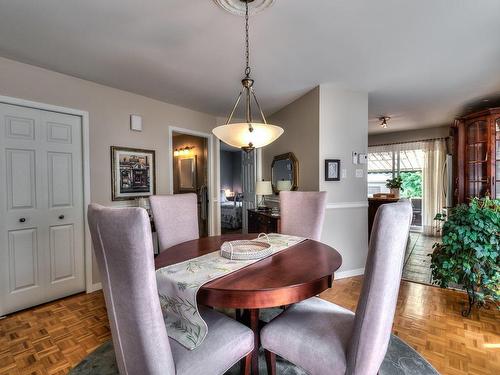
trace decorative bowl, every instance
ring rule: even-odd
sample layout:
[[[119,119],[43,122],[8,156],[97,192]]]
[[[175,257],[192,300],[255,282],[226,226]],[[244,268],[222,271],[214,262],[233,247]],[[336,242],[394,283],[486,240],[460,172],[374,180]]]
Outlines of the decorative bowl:
[[[260,235],[259,238],[255,240],[239,240],[224,242],[221,247],[220,251],[220,255],[228,259],[235,260],[251,260],[260,259],[268,256],[272,254],[272,249],[270,243],[264,239],[260,239]]]

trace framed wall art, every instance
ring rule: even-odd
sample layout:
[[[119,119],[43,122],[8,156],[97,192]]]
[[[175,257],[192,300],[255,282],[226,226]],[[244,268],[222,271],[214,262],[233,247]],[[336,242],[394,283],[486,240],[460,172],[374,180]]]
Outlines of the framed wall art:
[[[340,160],[338,159],[326,159],[325,162],[325,181],[340,181]]]
[[[111,146],[111,164],[112,186],[112,201],[127,200],[132,200],[141,197],[147,197],[155,194],[155,150],[138,149],[125,147]]]

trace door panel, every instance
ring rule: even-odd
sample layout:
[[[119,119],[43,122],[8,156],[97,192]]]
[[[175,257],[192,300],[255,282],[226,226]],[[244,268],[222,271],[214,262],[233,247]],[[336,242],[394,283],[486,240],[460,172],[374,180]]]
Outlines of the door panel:
[[[53,283],[75,277],[74,250],[74,242],[73,225],[62,225],[60,226],[54,226],[50,228],[50,246],[51,268],[51,282]]]
[[[72,127],[69,125],[51,122],[47,122],[47,141],[50,142],[72,144]]]
[[[73,178],[72,174],[73,168],[72,157],[72,153],[64,153],[48,152],[48,178],[49,200],[49,208],[72,206],[73,196]]]
[[[36,204],[35,160],[35,150],[6,149],[5,151],[6,155],[6,169],[5,182],[6,182],[8,206],[9,210],[20,209],[35,208]]]
[[[35,139],[35,120],[28,118],[24,118],[12,116],[5,116],[5,136],[8,138],[20,139],[33,140]]]
[[[0,104],[0,173],[2,177],[0,193],[0,316],[8,313],[76,293],[85,290],[84,268],[83,201],[82,133],[80,117],[10,105]]]
[[[9,260],[9,268],[10,292],[17,292],[27,288],[38,286],[38,260],[37,237],[35,228],[28,228],[19,230],[9,231],[8,236]]]

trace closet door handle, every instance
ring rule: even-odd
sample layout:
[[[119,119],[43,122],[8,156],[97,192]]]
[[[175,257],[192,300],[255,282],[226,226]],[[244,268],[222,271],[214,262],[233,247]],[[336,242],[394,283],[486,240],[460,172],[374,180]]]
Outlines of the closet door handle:
[[[24,223],[26,220],[26,218],[21,218],[20,217],[19,222]]]
[[[66,217],[64,215],[60,215],[58,218],[61,220],[62,220]]]

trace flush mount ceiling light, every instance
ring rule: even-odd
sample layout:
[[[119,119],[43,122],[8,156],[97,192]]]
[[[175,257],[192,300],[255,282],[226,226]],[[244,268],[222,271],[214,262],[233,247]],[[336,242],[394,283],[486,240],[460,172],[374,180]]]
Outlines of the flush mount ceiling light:
[[[241,82],[243,87],[237,98],[225,125],[219,126],[213,129],[214,135],[222,141],[234,147],[240,148],[248,153],[256,148],[263,147],[273,142],[284,133],[283,129],[279,126],[268,124],[256,96],[253,86],[254,80],[250,78],[251,69],[249,65],[249,3],[254,0],[238,0],[244,3],[245,11],[245,40],[246,62],[245,76]],[[245,122],[241,123],[230,123],[243,95],[245,99]],[[253,122],[252,112],[252,100],[256,105],[262,122]]]
[[[388,121],[392,118],[387,116],[381,116],[383,117],[379,117],[380,122],[381,120],[380,126],[383,128],[387,128],[388,126]]]

